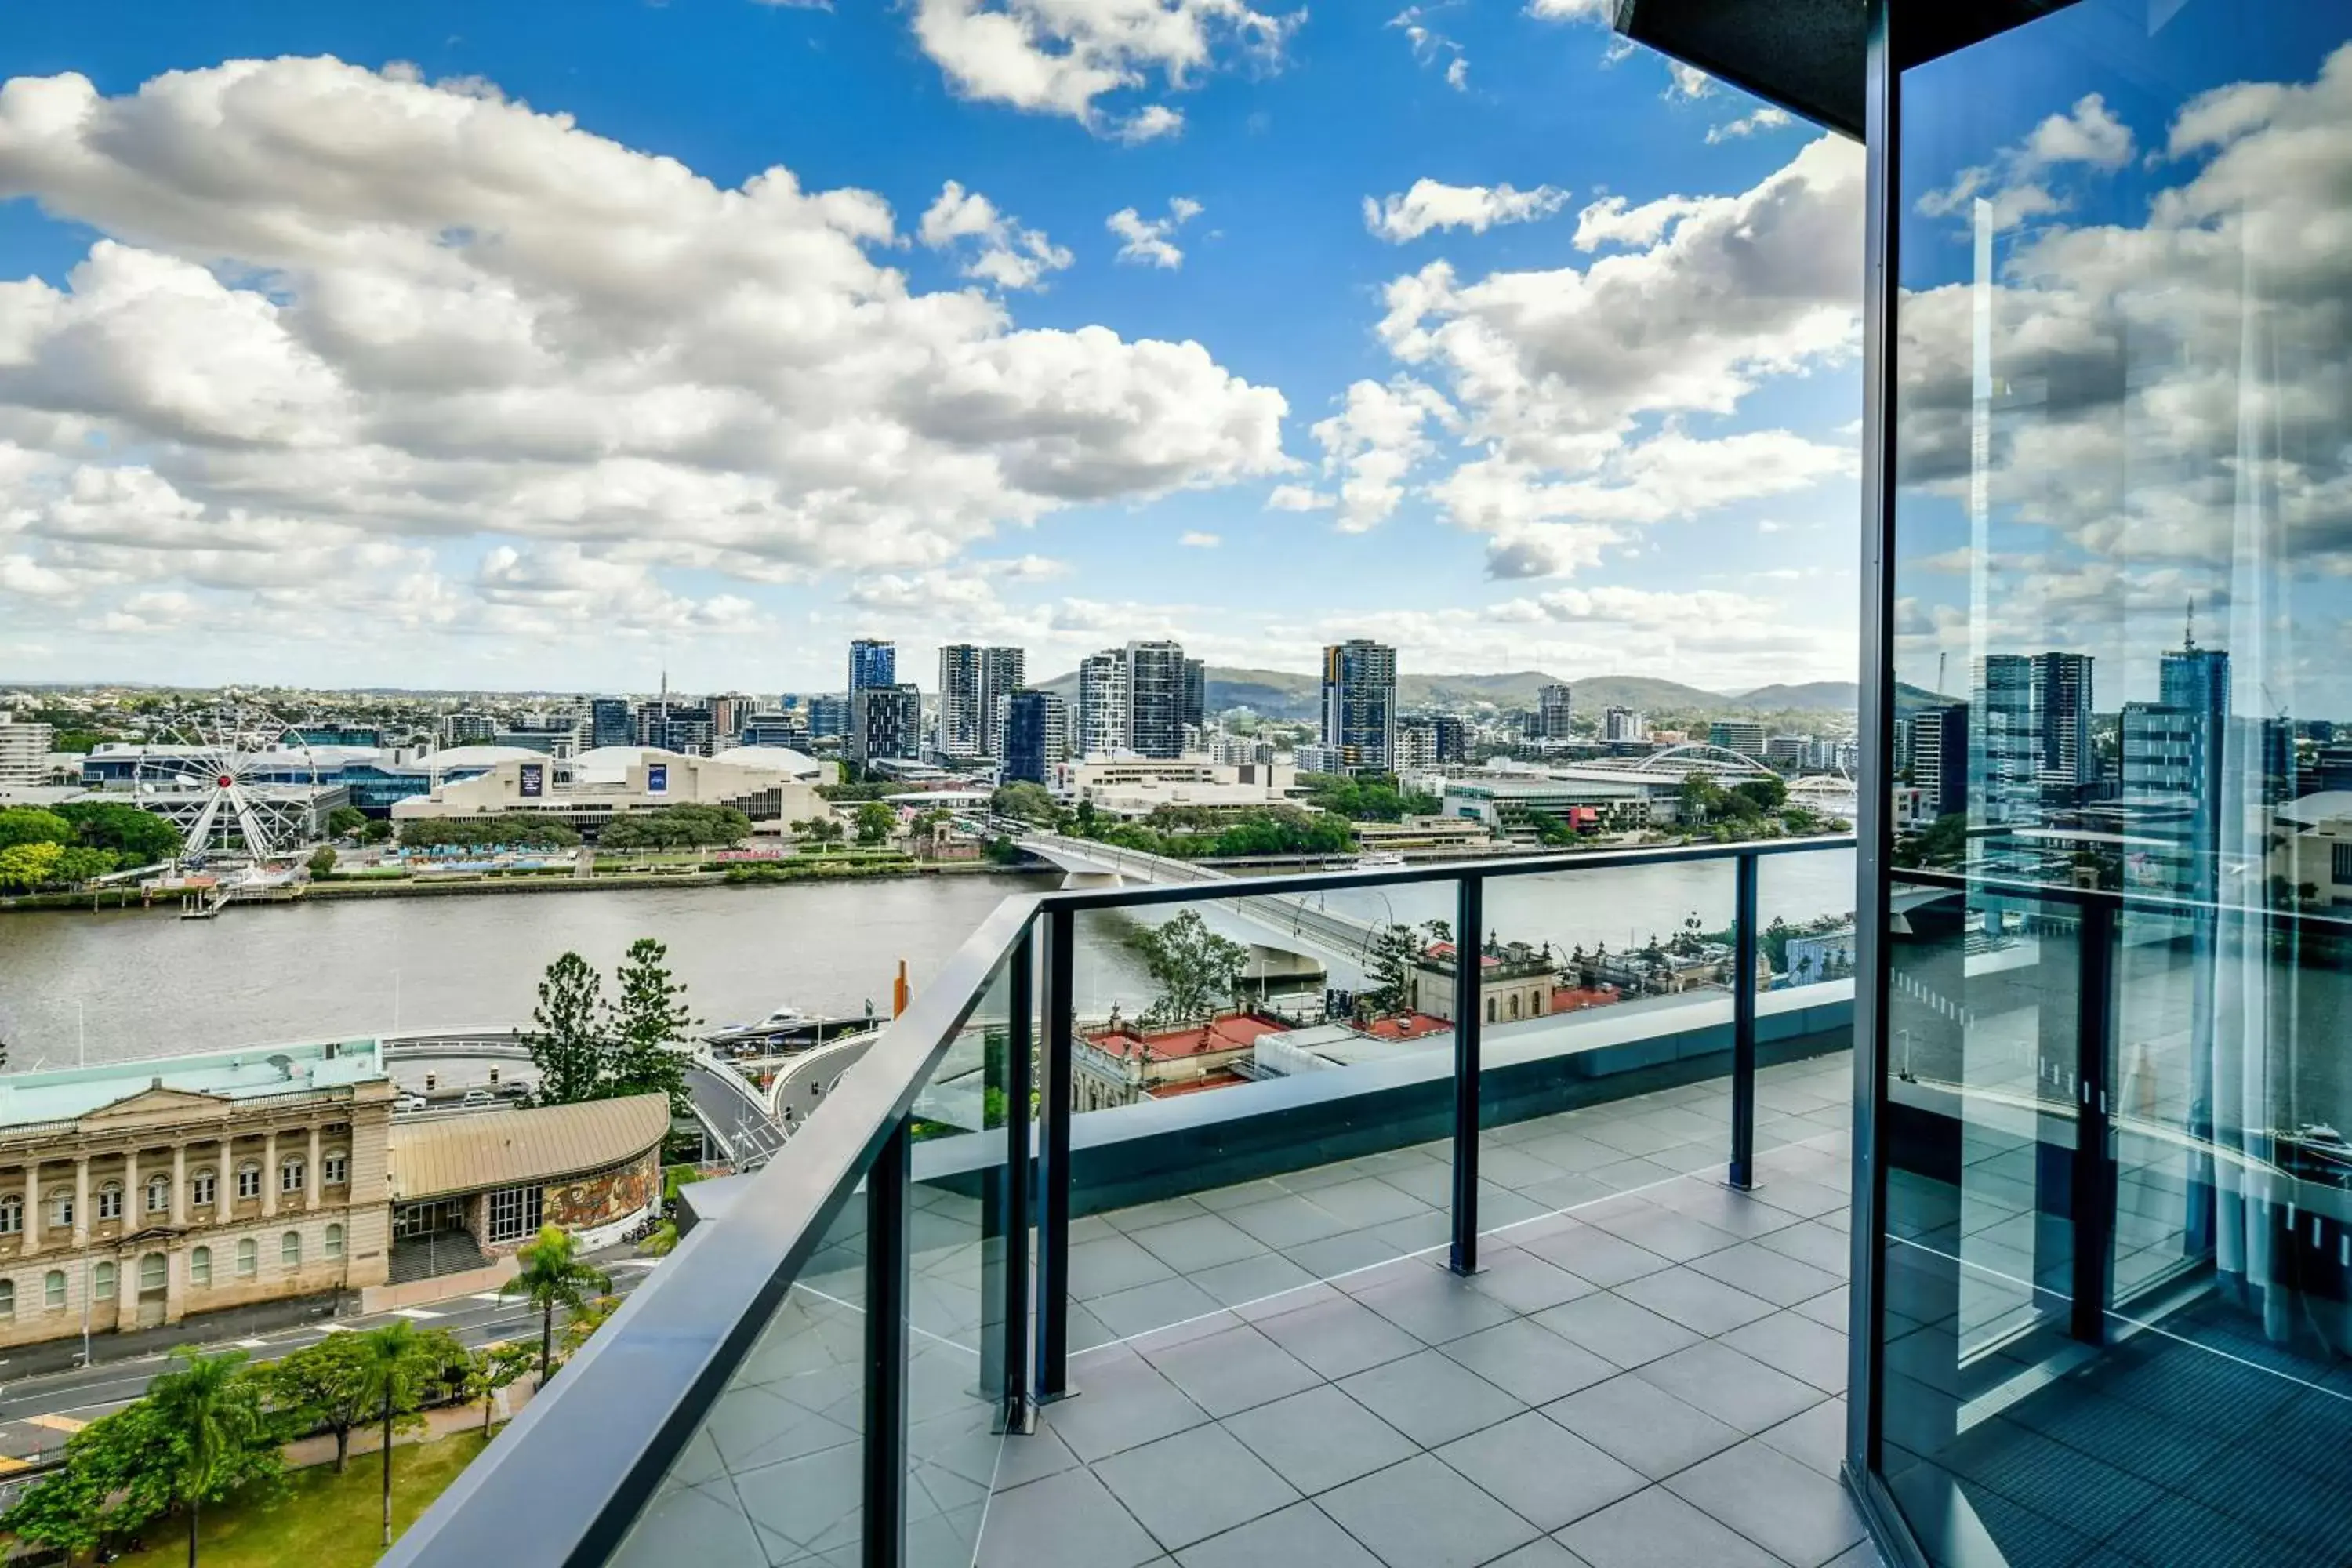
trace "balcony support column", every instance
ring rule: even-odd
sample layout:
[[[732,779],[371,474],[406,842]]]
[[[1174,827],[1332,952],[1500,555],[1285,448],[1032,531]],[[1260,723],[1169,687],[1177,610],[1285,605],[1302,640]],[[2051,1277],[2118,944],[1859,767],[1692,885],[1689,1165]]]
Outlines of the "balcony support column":
[[[1452,1162],[1452,1230],[1449,1266],[1454,1274],[1466,1276],[1476,1271],[1478,1221],[1477,1187],[1481,1105],[1480,1082],[1480,1033],[1483,1021],[1483,959],[1484,953],[1483,883],[1478,874],[1465,873],[1457,883],[1457,906],[1454,932],[1454,1107]]]
[[[1066,1395],[1069,1301],[1070,1145],[1073,1102],[1074,913],[1067,907],[1055,906],[1048,910],[1038,1189],[1035,1396],[1041,1404]]]
[[[907,1119],[902,1117],[885,1141],[866,1183],[866,1279],[863,1542],[863,1568],[903,1568],[905,1551],[909,1279],[907,1215],[910,1142]]]
[[[1739,1192],[1755,1191],[1754,1158],[1757,1050],[1757,986],[1759,950],[1758,921],[1758,857],[1750,851],[1736,855],[1736,886],[1733,1066],[1731,1111],[1731,1153],[1726,1184]]]

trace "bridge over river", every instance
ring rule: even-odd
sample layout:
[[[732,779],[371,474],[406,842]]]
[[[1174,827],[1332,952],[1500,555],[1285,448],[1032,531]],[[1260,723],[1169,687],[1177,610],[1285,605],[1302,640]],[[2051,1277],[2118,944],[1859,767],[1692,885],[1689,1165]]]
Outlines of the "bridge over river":
[[[1283,941],[1260,944],[1277,952],[1305,950],[1308,954],[1360,967],[1370,952],[1380,927],[1376,923],[1331,910],[1295,894],[1245,894],[1201,907],[1227,909]],[[1065,870],[1066,887],[1117,886],[1125,883],[1246,883],[1247,879],[1235,878],[1219,868],[1094,840],[1032,830],[1014,836],[1023,847]]]

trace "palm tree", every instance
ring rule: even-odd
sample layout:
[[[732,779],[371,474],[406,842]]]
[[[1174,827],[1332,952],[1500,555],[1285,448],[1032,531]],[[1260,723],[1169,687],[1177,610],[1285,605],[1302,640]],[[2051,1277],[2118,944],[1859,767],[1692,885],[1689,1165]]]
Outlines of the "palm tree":
[[[175,1499],[188,1510],[187,1562],[191,1568],[197,1563],[200,1504],[206,1496],[215,1494],[241,1472],[240,1459],[267,1438],[266,1425],[254,1387],[241,1374],[246,1352],[235,1350],[208,1356],[188,1345],[173,1351],[180,1368],[154,1378],[147,1396],[166,1428],[182,1434],[169,1486]]]
[[[402,1319],[358,1336],[360,1350],[354,1373],[364,1403],[379,1408],[382,1426],[383,1479],[383,1545],[392,1545],[393,1438],[395,1417],[414,1408],[429,1381],[465,1354],[446,1333],[420,1331],[413,1322]]]
[[[552,1313],[561,1305],[572,1315],[587,1311],[593,1298],[611,1289],[611,1277],[578,1256],[575,1238],[559,1225],[544,1225],[536,1240],[520,1249],[519,1273],[501,1287],[500,1294],[520,1296],[542,1313],[540,1383],[543,1385],[550,1375],[553,1342]]]

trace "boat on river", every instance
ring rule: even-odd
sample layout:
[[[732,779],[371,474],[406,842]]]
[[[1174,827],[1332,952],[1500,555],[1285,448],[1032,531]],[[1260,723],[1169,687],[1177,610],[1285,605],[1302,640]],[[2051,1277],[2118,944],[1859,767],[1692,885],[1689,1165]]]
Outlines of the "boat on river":
[[[758,1020],[722,1026],[700,1037],[721,1056],[743,1056],[787,1053],[810,1047],[842,1037],[873,1028],[879,1023],[869,1002],[864,1016],[831,1016],[808,1013],[787,1004]]]

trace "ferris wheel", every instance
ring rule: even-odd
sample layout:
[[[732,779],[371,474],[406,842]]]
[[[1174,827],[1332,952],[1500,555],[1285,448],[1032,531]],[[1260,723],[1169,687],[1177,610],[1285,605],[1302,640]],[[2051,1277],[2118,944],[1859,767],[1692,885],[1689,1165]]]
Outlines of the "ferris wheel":
[[[162,727],[142,748],[133,784],[139,805],[181,830],[184,857],[199,858],[212,852],[241,850],[257,860],[289,857],[316,836],[311,816],[320,785],[318,763],[303,735],[257,704],[236,700],[178,716]]]

